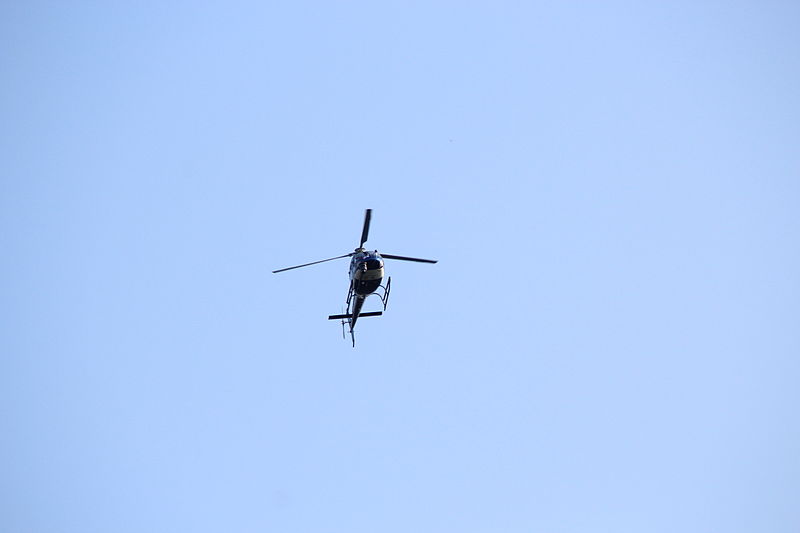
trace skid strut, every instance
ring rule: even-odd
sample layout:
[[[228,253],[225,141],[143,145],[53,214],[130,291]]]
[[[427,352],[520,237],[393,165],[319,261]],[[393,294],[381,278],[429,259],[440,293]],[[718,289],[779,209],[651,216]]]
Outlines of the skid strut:
[[[391,277],[387,277],[387,282],[385,287],[382,285],[378,286],[384,290],[384,294],[380,297],[383,303],[383,308],[385,312],[388,302],[388,298],[390,293],[391,287]]]

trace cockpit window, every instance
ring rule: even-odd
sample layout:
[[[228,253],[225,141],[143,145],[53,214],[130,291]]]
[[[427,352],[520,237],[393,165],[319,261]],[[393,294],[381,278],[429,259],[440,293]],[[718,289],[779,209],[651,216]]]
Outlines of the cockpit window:
[[[380,269],[382,266],[382,261],[378,259],[374,258],[370,258],[365,261],[366,265],[367,263],[367,267],[369,270],[373,270]]]

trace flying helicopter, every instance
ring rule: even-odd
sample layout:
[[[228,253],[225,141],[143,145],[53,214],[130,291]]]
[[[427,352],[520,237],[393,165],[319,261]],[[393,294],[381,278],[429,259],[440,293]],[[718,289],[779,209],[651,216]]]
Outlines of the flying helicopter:
[[[276,270],[271,272],[278,273],[343,258],[351,257],[349,272],[350,284],[346,301],[346,310],[345,314],[329,315],[328,320],[341,320],[344,336],[344,327],[348,324],[353,346],[355,346],[354,328],[359,317],[381,316],[384,311],[368,312],[360,312],[367,297],[374,294],[378,295],[382,302],[385,312],[391,288],[391,277],[388,277],[385,285],[381,284],[384,274],[384,259],[388,259],[427,263],[437,263],[437,260],[424,259],[386,254],[379,254],[377,250],[369,251],[364,248],[369,232],[372,210],[366,209],[363,227],[359,246],[353,252],[339,256]]]

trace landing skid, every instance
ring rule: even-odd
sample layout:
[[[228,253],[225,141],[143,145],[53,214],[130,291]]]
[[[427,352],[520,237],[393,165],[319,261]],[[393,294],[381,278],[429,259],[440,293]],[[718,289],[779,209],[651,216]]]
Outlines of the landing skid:
[[[383,303],[383,308],[385,312],[388,302],[388,298],[390,293],[391,287],[391,277],[388,276],[386,286],[380,285],[379,288],[383,289],[383,294],[379,296]]]

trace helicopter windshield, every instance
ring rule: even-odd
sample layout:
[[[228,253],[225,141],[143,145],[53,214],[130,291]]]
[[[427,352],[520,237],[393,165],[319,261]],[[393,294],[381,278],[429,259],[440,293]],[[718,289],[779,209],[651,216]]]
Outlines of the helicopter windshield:
[[[366,259],[365,262],[369,270],[374,270],[382,268],[383,264],[383,262],[379,259],[373,256]]]

